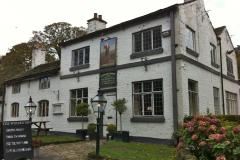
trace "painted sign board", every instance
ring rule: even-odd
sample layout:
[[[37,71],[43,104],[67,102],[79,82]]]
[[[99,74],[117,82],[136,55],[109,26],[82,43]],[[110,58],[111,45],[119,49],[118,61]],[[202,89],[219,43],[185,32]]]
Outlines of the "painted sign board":
[[[3,136],[2,138],[3,154],[4,160],[15,160],[23,158],[28,159],[32,159],[33,157],[32,139],[31,128],[31,122],[29,121],[4,121],[2,125],[3,129],[2,127]]]

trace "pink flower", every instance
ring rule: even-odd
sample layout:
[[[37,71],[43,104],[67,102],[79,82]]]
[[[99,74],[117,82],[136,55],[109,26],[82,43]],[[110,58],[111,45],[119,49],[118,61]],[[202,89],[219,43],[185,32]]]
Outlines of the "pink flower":
[[[239,134],[240,132],[240,126],[236,126],[238,127],[233,128],[233,133],[235,134]]]
[[[219,142],[225,138],[225,134],[211,134],[210,136],[209,134],[209,139],[212,139],[216,141],[217,142]]]
[[[221,155],[217,157],[216,156],[216,160],[226,160],[226,159],[225,155]]]
[[[211,125],[209,128],[209,131],[211,131],[215,132],[217,128],[215,125]]]
[[[194,136],[193,134],[191,138],[194,142],[195,141],[199,138],[198,137],[195,133]]]
[[[200,147],[204,147],[207,143],[205,141],[201,141],[199,144]]]
[[[226,128],[222,127],[220,129],[221,133],[226,134]]]

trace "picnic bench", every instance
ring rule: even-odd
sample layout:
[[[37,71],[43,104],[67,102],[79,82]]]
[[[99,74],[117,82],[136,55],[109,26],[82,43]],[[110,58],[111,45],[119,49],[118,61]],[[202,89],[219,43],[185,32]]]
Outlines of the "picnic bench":
[[[50,128],[46,127],[46,124],[51,121],[33,121],[32,124],[33,125],[37,127],[35,128],[37,132],[37,136],[38,134],[39,136],[40,132],[44,132],[44,133],[46,136],[48,132],[52,129],[54,128]]]

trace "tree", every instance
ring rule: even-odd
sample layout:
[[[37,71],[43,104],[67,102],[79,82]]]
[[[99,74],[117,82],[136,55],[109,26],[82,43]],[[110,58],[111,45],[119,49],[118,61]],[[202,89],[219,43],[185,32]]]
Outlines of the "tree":
[[[114,101],[112,105],[119,114],[120,116],[120,131],[122,131],[122,115],[127,109],[126,103],[126,99],[124,97],[123,99],[119,99],[115,101]]]
[[[82,27],[72,27],[71,24],[64,22],[57,22],[59,23],[55,23],[45,26],[43,31],[33,31],[33,35],[34,35],[30,41],[33,42],[38,42],[43,44],[47,52],[51,55],[57,55],[60,60],[61,56],[61,49],[59,45],[59,43],[69,40],[74,39],[83,35],[86,33],[84,28]]]
[[[76,110],[77,116],[81,116],[83,119],[83,117],[88,115],[90,113],[89,106],[88,104],[83,102],[83,103],[78,104],[76,108]],[[82,129],[84,129],[84,124],[82,121]]]

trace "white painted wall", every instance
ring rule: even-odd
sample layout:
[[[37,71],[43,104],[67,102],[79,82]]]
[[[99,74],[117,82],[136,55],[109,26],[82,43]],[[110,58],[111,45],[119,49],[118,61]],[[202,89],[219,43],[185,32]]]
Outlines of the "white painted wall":
[[[47,63],[46,62],[45,58],[46,56],[46,51],[42,50],[44,49],[38,48],[37,49],[33,49],[32,54],[32,66],[30,67],[34,68],[39,65]]]

